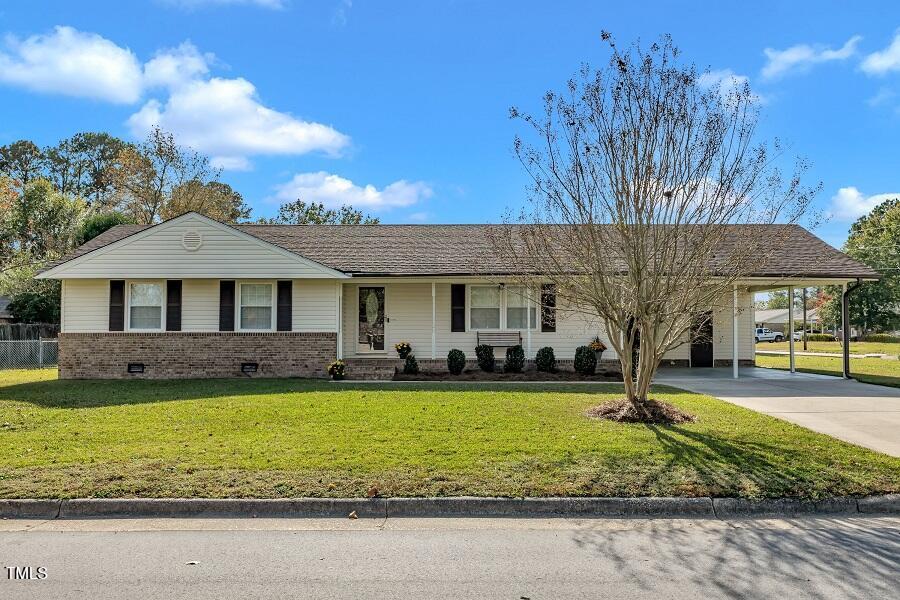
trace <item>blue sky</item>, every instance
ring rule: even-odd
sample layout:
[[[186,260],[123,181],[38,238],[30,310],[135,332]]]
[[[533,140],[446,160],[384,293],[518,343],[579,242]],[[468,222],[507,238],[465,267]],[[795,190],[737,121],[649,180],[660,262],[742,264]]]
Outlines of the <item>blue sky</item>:
[[[752,2],[725,9],[723,2],[575,2],[295,0],[137,0],[117,2],[15,2],[0,6],[0,144],[27,137],[45,145],[83,130],[104,130],[127,139],[137,139],[156,121],[227,168],[222,177],[242,193],[258,217],[273,214],[279,202],[299,196],[332,204],[349,202],[390,222],[490,222],[522,204],[526,180],[510,149],[519,124],[508,119],[508,107],[537,108],[544,90],[560,87],[583,61],[603,63],[600,29],[608,29],[622,42],[671,33],[687,59],[724,77],[746,77],[763,100],[761,134],[785,140],[792,155],[802,155],[812,163],[808,181],[823,183],[816,207],[833,215],[816,233],[835,245],[842,244],[851,220],[885,195],[900,191],[897,143],[900,123],[900,4],[885,2]]]

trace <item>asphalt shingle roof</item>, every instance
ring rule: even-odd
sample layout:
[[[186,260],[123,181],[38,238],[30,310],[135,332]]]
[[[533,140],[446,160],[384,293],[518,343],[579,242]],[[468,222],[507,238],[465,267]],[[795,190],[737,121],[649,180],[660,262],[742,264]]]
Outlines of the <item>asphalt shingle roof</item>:
[[[353,275],[433,275],[498,274],[508,272],[508,268],[492,250],[490,230],[496,225],[265,225],[246,224],[234,226],[239,230],[334,269]],[[790,225],[743,225],[734,228],[760,228],[754,235],[765,236],[768,227],[790,227],[790,243],[773,242],[768,263],[754,275],[758,276],[824,278],[877,278],[877,272],[834,248],[800,226]],[[112,243],[149,227],[145,225],[118,225],[91,240],[57,263],[62,263]],[[785,236],[772,236],[772,240],[781,240]]]

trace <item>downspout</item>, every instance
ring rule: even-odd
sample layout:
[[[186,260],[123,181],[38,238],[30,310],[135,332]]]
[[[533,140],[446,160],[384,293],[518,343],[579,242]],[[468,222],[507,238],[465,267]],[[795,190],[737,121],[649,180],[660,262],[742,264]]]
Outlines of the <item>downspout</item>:
[[[850,335],[849,300],[851,293],[860,287],[862,283],[858,278],[856,282],[845,286],[842,295],[842,334],[843,372],[842,374],[844,379],[851,379],[850,372],[850,355],[849,351]]]

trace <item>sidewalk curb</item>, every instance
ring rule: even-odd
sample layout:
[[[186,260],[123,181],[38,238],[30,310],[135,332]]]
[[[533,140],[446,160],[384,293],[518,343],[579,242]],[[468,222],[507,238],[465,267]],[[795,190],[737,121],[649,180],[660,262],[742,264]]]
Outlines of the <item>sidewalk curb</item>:
[[[447,517],[517,517],[524,518],[557,517],[706,518],[731,519],[773,517],[900,514],[900,493],[862,498],[836,498],[814,501],[787,499],[750,500],[738,498],[678,498],[656,497],[631,498],[575,497],[549,498],[445,497],[411,498],[372,498],[222,499],[187,499],[183,498],[39,500],[31,499],[0,499],[0,517],[16,519],[139,518],[177,518],[200,517],[254,518],[273,517],[310,518],[347,517],[354,512],[360,518]]]

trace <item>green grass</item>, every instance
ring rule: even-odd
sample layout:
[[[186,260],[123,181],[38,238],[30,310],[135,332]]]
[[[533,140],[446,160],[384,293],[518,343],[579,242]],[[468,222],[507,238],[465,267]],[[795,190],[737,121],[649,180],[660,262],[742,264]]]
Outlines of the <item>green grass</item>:
[[[851,376],[862,382],[895,387],[900,387],[900,361],[876,358],[852,358],[850,364]],[[838,376],[842,375],[842,357],[812,356],[795,356],[795,364],[798,371]],[[771,356],[756,354],[756,366],[789,370],[789,355]]]
[[[861,354],[876,353],[896,356],[900,355],[900,344],[896,343],[872,342],[850,342],[850,352],[854,354]],[[807,341],[807,352],[828,353],[842,353],[842,345],[838,342],[821,342]],[[761,342],[755,345],[758,351],[789,351],[789,343],[785,341],[777,343]],[[795,341],[795,352],[802,351],[803,347],[802,341]]]
[[[583,414],[587,408],[620,395],[621,387],[615,384],[579,385],[341,384],[305,380],[113,381],[58,381],[53,371],[0,371],[0,497],[246,497],[363,496],[372,485],[383,495],[406,496],[440,495],[765,496],[819,497],[900,491],[900,461],[709,397],[660,386],[653,395],[698,416],[697,423],[667,427],[619,424],[589,420]]]

